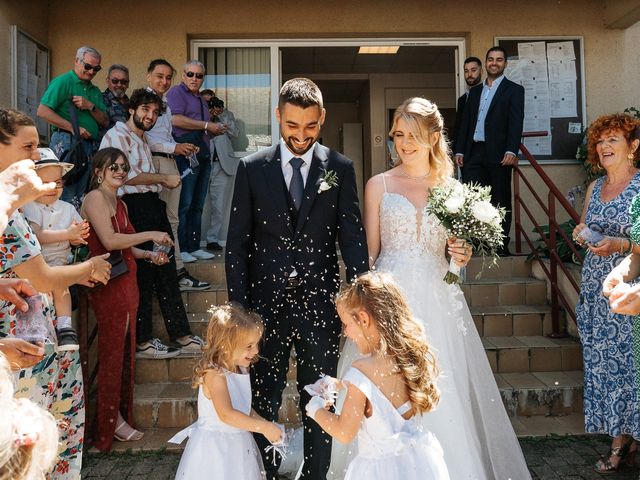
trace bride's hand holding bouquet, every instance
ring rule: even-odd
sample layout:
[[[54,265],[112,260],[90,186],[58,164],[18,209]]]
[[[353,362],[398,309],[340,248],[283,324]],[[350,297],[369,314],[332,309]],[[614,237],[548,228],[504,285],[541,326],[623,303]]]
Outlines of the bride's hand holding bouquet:
[[[484,187],[473,184],[463,184],[453,179],[445,185],[431,188],[428,208],[428,213],[433,214],[445,227],[451,238],[449,242],[449,251],[451,258],[449,270],[443,279],[449,284],[460,283],[460,267],[467,263],[462,261],[462,256],[467,254],[468,245],[474,245],[477,251],[483,258],[483,268],[488,257],[491,266],[496,265],[498,256],[497,252],[503,241],[503,235],[501,225],[505,212],[503,208],[496,208],[490,202],[490,187]],[[464,241],[465,247],[460,246],[460,241]],[[464,253],[459,250],[465,248]]]

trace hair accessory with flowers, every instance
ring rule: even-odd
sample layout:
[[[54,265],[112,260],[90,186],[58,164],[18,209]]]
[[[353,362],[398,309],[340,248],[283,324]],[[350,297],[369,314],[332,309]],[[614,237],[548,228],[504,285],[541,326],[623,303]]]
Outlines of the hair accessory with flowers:
[[[324,170],[324,173],[321,179],[317,193],[319,194],[329,189],[338,185],[338,180],[336,172],[332,170]]]
[[[474,184],[462,184],[457,181],[453,180],[446,185],[432,188],[427,209],[429,213],[434,215],[446,229],[449,235],[473,245],[475,249],[483,258],[483,267],[478,276],[480,276],[485,265],[486,257],[490,259],[489,268],[497,264],[497,251],[502,245],[504,238],[501,225],[505,215],[505,208],[495,208],[490,201],[490,188]],[[460,283],[460,268],[451,259],[449,269],[443,280],[450,284]]]

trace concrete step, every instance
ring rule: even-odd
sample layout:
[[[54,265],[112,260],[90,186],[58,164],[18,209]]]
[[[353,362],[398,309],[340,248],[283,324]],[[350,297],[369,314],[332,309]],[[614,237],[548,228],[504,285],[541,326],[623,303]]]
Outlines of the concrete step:
[[[546,291],[546,284],[543,280],[539,280],[532,277],[502,277],[474,279],[467,276],[466,282],[461,287],[469,307],[496,306],[521,305],[523,304],[532,305],[547,304]]]
[[[482,340],[489,362],[494,373],[522,373],[537,372],[570,371],[582,370],[582,356],[580,343],[576,340],[571,338],[554,339],[542,336],[484,336]]]
[[[510,417],[564,415],[582,412],[582,371],[554,371],[552,372],[506,373],[494,375],[505,407]],[[193,389],[190,382],[173,382],[169,383],[165,382],[136,385],[134,407],[134,417],[139,428],[183,428],[197,420],[197,390]],[[291,427],[299,426],[301,421],[299,406],[299,398],[295,385],[295,380],[289,379],[283,395],[283,401],[279,413],[279,421]]]
[[[494,374],[496,381],[509,416],[514,417],[549,416],[564,415],[583,412],[583,371],[552,371],[550,372],[510,373]]]
[[[482,258],[473,256],[466,267],[466,279],[470,281],[475,280],[479,273],[481,279],[514,277],[525,277],[531,275],[531,262],[528,262],[526,256],[520,256],[500,257],[496,265],[489,268],[490,263],[488,260],[484,268]]]
[[[197,420],[197,389],[193,388],[192,382],[164,382],[140,384],[135,385],[134,404],[134,416],[136,426],[140,428],[184,428]],[[284,424],[288,427],[294,427],[300,425],[299,399],[294,380],[289,380],[283,394],[283,402],[279,412],[279,422]]]
[[[508,305],[504,306],[483,306],[469,307],[478,332],[480,336],[530,336],[549,335],[552,330],[551,307],[547,305]]]

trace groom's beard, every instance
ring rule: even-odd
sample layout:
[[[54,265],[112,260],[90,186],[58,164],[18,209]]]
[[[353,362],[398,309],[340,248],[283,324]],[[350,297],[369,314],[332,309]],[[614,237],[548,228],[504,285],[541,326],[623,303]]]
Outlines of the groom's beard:
[[[314,144],[318,137],[306,137],[304,145],[302,148],[294,144],[295,137],[290,136],[285,139],[285,142],[290,151],[295,155],[300,156],[304,154],[312,148]]]

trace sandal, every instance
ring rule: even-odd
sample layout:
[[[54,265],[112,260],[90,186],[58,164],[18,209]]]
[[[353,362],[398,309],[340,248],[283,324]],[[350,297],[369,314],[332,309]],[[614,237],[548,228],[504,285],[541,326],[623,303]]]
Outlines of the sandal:
[[[629,450],[632,444],[634,444],[632,437],[631,439],[625,442],[620,446],[611,448],[608,452],[607,455],[598,460],[594,466],[594,470],[601,475],[607,475],[617,473],[621,466],[631,460],[635,463],[635,456],[637,448],[633,451],[631,456]],[[613,456],[619,457],[619,462],[615,465],[610,461]]]
[[[144,432],[139,431],[129,425],[126,421],[122,420],[123,421],[119,422],[114,432],[114,439],[121,442],[128,442],[137,441],[141,440],[144,436]],[[124,431],[127,427],[129,430],[127,433],[123,432],[119,432],[122,428]]]

